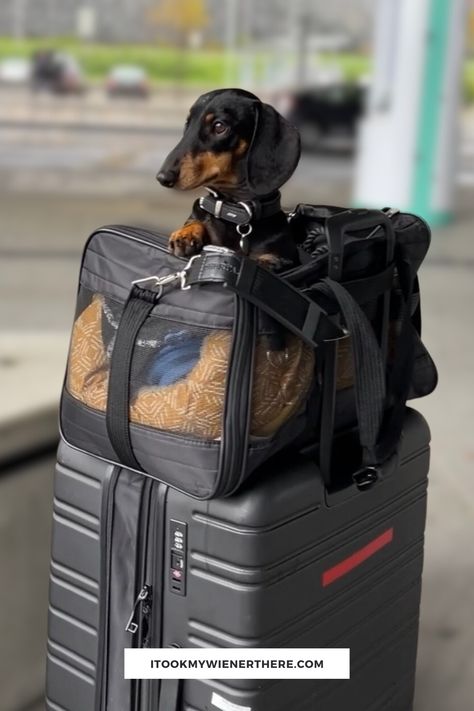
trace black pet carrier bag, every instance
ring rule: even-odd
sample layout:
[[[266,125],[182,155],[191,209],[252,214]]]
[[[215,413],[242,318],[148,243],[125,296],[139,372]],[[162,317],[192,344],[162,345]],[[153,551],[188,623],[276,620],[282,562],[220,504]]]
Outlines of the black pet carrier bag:
[[[111,225],[94,232],[86,246],[82,262],[77,305],[61,407],[61,436],[73,447],[146,474],[196,498],[205,499],[231,494],[259,465],[280,449],[320,442],[319,456],[323,475],[336,468],[341,476],[353,476],[360,487],[369,486],[377,479],[380,464],[396,453],[407,399],[428,394],[436,385],[436,368],[421,342],[420,299],[417,272],[429,246],[429,229],[423,221],[409,214],[300,205],[288,218],[300,248],[301,264],[286,273],[275,275],[254,261],[225,248],[208,247],[189,260],[170,255],[165,236],[139,229]],[[335,432],[345,432],[345,451],[352,451],[350,472],[339,466],[332,444]]]

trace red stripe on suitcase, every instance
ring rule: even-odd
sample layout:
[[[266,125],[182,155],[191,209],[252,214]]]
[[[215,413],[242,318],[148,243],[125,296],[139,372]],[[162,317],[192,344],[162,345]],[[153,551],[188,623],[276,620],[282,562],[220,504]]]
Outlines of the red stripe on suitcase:
[[[353,554],[349,557],[323,573],[322,578],[322,586],[326,587],[350,572],[371,557],[380,550],[392,542],[394,537],[394,529],[390,528],[358,551]]]

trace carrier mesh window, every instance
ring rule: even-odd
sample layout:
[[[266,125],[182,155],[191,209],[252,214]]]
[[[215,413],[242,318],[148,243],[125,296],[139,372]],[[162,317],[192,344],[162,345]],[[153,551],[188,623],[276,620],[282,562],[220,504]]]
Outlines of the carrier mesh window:
[[[221,439],[228,372],[233,336],[231,330],[192,325],[151,314],[138,334],[132,358],[130,389],[130,420],[134,423],[185,436],[210,440]],[[313,383],[315,360],[314,350],[280,327],[275,333],[258,335],[254,363],[250,431],[251,435],[262,437],[271,436],[300,409]],[[105,296],[81,289],[71,343],[67,379],[67,391],[86,406],[106,413],[110,363],[123,305]]]
[[[137,340],[132,363],[130,419],[134,422],[155,427],[159,429],[206,439],[218,439],[221,435],[227,375],[232,339],[232,331],[208,328],[150,316],[142,329]]]
[[[130,418],[132,422],[175,433],[217,440],[221,435],[225,392],[232,335],[230,330],[213,329],[150,316],[138,334],[133,354],[130,387]],[[89,407],[106,412],[110,361],[123,306],[107,297],[82,291],[72,336],[67,379],[67,388],[70,394]]]
[[[275,324],[270,333],[259,335],[255,351],[250,434],[254,436],[265,437],[273,434],[298,411],[308,395],[313,382],[315,366],[314,349],[282,327]]]

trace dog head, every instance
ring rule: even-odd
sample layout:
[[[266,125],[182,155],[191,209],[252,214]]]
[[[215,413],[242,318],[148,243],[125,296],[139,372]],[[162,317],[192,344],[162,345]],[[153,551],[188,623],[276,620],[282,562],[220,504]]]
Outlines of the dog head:
[[[225,89],[206,93],[198,99],[192,107],[186,122],[182,139],[166,158],[157,176],[158,181],[166,187],[189,190],[205,185],[227,194],[252,195],[266,195],[276,190],[287,181],[296,168],[300,155],[300,139],[298,131],[271,106],[263,103],[254,94],[238,89]]]

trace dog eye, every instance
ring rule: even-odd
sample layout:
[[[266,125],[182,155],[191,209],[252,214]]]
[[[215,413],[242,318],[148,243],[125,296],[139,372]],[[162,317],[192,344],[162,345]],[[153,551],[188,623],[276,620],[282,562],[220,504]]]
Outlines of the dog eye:
[[[218,135],[222,135],[227,132],[229,127],[227,125],[220,121],[215,121],[213,124],[212,128],[214,133]]]

